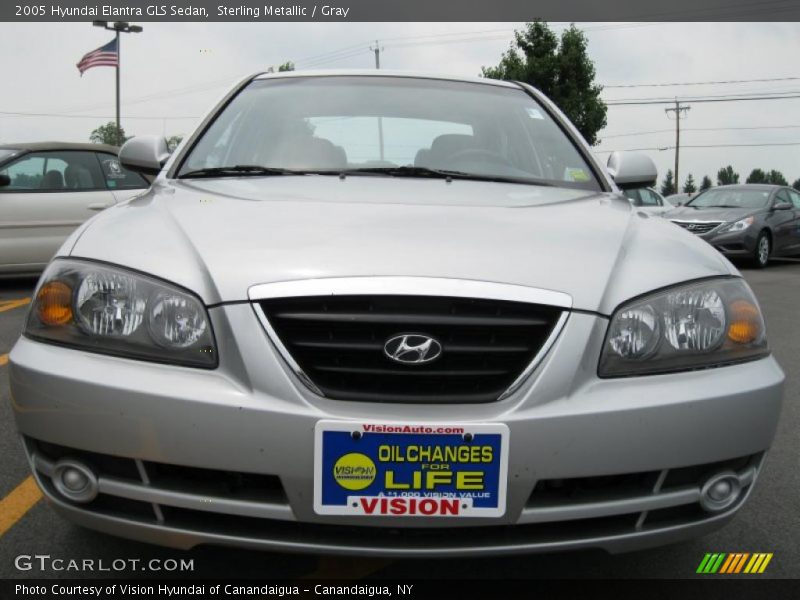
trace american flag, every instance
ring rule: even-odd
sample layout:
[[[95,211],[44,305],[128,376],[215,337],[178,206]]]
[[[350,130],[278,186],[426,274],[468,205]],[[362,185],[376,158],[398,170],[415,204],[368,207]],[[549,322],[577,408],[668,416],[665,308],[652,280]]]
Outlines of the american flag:
[[[81,75],[87,70],[93,67],[104,66],[118,67],[118,56],[117,39],[115,38],[106,44],[84,55],[77,65]]]

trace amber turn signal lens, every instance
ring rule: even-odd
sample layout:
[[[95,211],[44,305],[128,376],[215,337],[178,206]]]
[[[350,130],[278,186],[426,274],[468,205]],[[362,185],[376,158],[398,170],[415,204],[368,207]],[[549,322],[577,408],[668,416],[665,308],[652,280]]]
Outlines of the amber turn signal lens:
[[[51,281],[42,286],[38,293],[36,298],[38,315],[41,322],[46,325],[53,326],[63,325],[69,323],[72,319],[73,315],[71,306],[72,296],[72,289],[66,284],[59,281]]]
[[[759,310],[756,306],[749,302],[742,300],[736,300],[730,307],[730,324],[728,330],[728,335],[729,339],[736,343],[743,344],[751,343],[758,338],[761,333],[761,323]]]

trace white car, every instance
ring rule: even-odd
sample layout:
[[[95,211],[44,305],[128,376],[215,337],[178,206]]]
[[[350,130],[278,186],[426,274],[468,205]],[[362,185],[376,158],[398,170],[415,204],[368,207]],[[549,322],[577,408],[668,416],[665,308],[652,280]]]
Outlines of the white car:
[[[46,142],[42,143],[0,145],[0,275],[36,273],[42,271],[66,238],[81,224],[97,212],[129,198],[149,187],[149,182],[141,175],[124,168],[117,162],[117,147],[98,144]]]

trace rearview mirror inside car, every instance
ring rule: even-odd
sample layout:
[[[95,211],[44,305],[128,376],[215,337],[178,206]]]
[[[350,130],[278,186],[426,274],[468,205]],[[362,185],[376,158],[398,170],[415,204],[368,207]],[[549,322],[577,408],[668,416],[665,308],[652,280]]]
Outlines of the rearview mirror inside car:
[[[168,143],[165,138],[153,135],[136,136],[126,142],[119,151],[119,161],[124,167],[143,174],[156,175],[160,172],[170,155]]]
[[[11,184],[11,180],[9,176],[5,174],[0,174],[0,187],[3,187],[8,186]]]
[[[647,156],[643,154],[617,151],[610,154],[607,164],[607,170],[619,188],[624,189],[647,187],[651,187],[656,184],[657,170],[653,161]]]

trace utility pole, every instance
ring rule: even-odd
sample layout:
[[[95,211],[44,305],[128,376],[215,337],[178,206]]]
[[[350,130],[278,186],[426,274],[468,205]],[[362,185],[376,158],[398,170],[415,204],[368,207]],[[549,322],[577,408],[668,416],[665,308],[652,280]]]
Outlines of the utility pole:
[[[379,115],[378,120],[379,146],[380,158],[381,161],[385,160],[384,147],[384,138],[382,117]],[[369,48],[375,53],[375,66],[376,70],[380,70],[380,52],[384,49],[381,48],[378,40],[377,39],[374,46]]]
[[[144,29],[140,26],[132,25],[127,22],[120,21],[109,24],[107,21],[95,20],[92,24],[97,27],[102,27],[105,29],[115,31],[116,39],[117,60],[116,73],[116,128],[117,140],[120,146],[122,141],[119,137],[121,130],[120,103],[120,78],[121,56],[120,33],[140,33]]]
[[[670,108],[664,109],[668,116],[670,112],[675,112],[676,131],[675,154],[674,176],[675,186],[675,192],[680,193],[679,166],[680,132],[680,122],[682,114],[685,115],[692,107],[683,105],[676,99],[674,108]]]
[[[374,47],[370,46],[370,50],[374,52],[375,56],[375,68],[380,70],[380,52],[384,49],[380,47],[378,39],[376,41]]]

